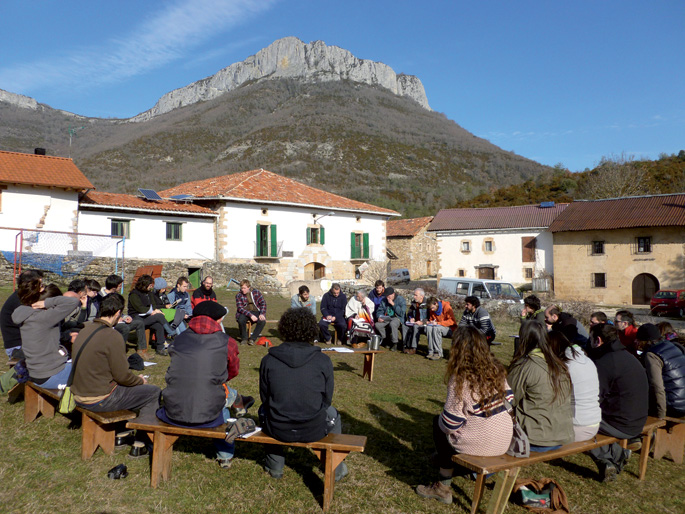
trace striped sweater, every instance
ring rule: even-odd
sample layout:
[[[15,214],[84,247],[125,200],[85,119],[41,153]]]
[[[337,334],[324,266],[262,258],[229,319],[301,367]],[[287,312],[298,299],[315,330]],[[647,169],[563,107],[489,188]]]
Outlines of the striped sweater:
[[[439,420],[439,425],[442,431],[447,435],[451,445],[457,452],[462,453],[481,456],[497,456],[505,453],[509,447],[513,433],[513,422],[502,401],[498,400],[483,406],[479,405],[474,399],[467,383],[458,394],[455,390],[455,377],[449,380],[447,397],[444,408]],[[506,382],[506,396],[509,401],[513,402],[513,392]]]

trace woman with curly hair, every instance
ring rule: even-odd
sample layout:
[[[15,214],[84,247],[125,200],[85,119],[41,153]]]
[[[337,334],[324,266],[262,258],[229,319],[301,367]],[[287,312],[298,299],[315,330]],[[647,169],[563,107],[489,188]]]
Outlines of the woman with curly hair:
[[[483,456],[494,456],[504,454],[509,447],[513,433],[513,421],[505,406],[505,399],[510,403],[513,399],[513,394],[507,382],[505,368],[491,353],[485,337],[476,327],[465,326],[456,328],[445,377],[448,387],[447,398],[442,413],[434,418],[433,433],[439,469],[439,480],[428,486],[419,485],[416,490],[419,495],[426,498],[433,498],[447,504],[452,503],[451,482],[455,470],[451,456],[460,453]]]
[[[540,322],[532,320],[522,325],[520,332],[520,345],[515,353],[509,368],[509,380],[514,392],[514,406],[517,420],[529,438],[532,451],[549,451],[574,441],[573,418],[573,409],[571,403],[571,381],[568,369],[551,348],[546,327]]]

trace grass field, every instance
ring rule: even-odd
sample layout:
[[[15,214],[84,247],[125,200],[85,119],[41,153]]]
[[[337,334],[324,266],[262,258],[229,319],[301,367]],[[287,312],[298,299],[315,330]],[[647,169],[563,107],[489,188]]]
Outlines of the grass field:
[[[2,396],[0,403],[0,513],[191,513],[204,512],[279,513],[319,513],[323,474],[317,467],[318,460],[306,450],[288,452],[284,479],[272,480],[258,465],[264,450],[258,445],[237,445],[236,457],[231,470],[221,470],[213,459],[213,446],[209,440],[181,439],[175,445],[171,480],[154,490],[149,487],[149,460],[128,458],[124,450],[107,457],[100,449],[89,462],[80,461],[80,430],[68,429],[70,420],[58,414],[53,420],[40,418],[29,424],[23,423],[23,403],[9,405]],[[474,482],[463,478],[453,479],[454,505],[448,506],[416,496],[414,486],[431,482],[437,477],[428,460],[433,448],[431,430],[432,417],[441,411],[445,396],[443,376],[446,361],[429,361],[422,357],[387,352],[377,357],[373,383],[361,378],[362,358],[358,355],[332,354],[336,383],[334,401],[343,418],[343,432],[368,436],[365,454],[351,454],[347,461],[351,474],[336,486],[330,513],[378,513],[469,512]],[[583,455],[522,469],[521,477],[553,477],[566,489],[572,513],[685,513],[685,475],[682,468],[669,460],[650,460],[645,482],[637,480],[637,458],[633,457],[617,481],[611,484],[598,483],[596,467],[588,456]],[[240,346],[241,372],[231,383],[241,392],[258,397],[258,370],[265,348]],[[515,319],[495,319],[499,340],[504,344],[494,348],[497,356],[506,364],[513,350],[510,334],[516,333],[519,325]],[[220,301],[231,309],[225,323],[230,334],[237,335],[234,293],[219,292]],[[150,382],[163,388],[169,357],[157,357],[158,365],[149,368]],[[270,319],[277,319],[290,302],[286,299],[266,296]],[[120,463],[128,465],[129,477],[116,481],[107,478],[107,470]],[[280,343],[274,324],[267,324],[265,335],[276,344]],[[493,488],[490,480],[486,489],[482,512]],[[518,513],[527,511],[510,503],[507,512]],[[1,288],[0,303],[11,291]]]

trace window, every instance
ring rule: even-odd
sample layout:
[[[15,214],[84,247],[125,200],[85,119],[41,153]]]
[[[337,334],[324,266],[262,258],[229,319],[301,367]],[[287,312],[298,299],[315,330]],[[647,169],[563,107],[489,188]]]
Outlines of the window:
[[[465,277],[465,270],[463,269],[459,269],[458,272],[458,276],[461,277]]]
[[[182,241],[182,223],[170,222],[166,222],[166,240],[171,241]]]
[[[369,234],[367,233],[351,232],[351,259],[369,259]]]
[[[536,262],[536,237],[526,236],[521,238],[522,242],[522,262]]]
[[[117,237],[121,237],[130,238],[130,220],[116,219],[111,219],[111,235]]]
[[[307,245],[314,244],[318,244],[322,245],[325,244],[325,228],[321,226],[317,225],[313,226],[307,227],[307,233],[306,237]]]
[[[255,257],[278,257],[277,229],[275,225],[261,224],[257,224],[256,228]]]
[[[471,252],[470,251],[471,249],[471,245],[470,241],[466,240],[465,240],[461,242],[461,251],[465,253]]]
[[[651,237],[638,237],[637,240],[637,252],[640,253],[651,253],[652,249],[651,248]]]
[[[604,273],[593,273],[593,287],[598,288],[605,288],[606,286],[606,274]]]
[[[483,241],[483,244],[482,249],[484,253],[493,253],[495,248],[494,240],[492,238],[488,238]]]
[[[595,255],[600,255],[604,254],[604,241],[593,241],[592,244],[592,254]]]
[[[532,279],[533,277],[533,268],[525,268],[524,270],[526,279]]]

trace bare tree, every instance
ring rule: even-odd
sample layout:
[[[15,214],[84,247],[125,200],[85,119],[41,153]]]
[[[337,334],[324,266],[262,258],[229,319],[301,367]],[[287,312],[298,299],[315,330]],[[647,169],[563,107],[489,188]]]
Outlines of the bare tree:
[[[634,155],[626,155],[624,151],[619,155],[611,155],[607,157],[602,157],[597,167],[585,176],[578,189],[577,198],[594,199],[614,198],[659,193],[649,186],[646,171],[636,162]]]
[[[364,282],[373,285],[378,280],[387,281],[388,273],[388,259],[381,260],[370,260],[365,263],[366,266],[364,270],[359,269],[362,273],[361,277]]]

